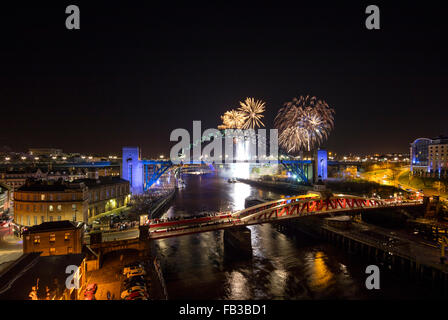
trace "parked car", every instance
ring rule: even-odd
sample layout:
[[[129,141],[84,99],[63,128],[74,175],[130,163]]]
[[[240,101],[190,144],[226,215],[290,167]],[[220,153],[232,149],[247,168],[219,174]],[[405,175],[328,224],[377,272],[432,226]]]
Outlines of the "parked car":
[[[144,285],[131,285],[133,286],[129,286],[126,288],[125,289],[129,291],[129,290],[133,291],[131,290],[139,290],[146,291],[148,290],[146,286]]]
[[[139,276],[146,275],[146,271],[140,268],[141,269],[138,269],[131,271],[126,274],[127,278],[132,278],[130,277]]]
[[[84,291],[84,296],[85,300],[95,300],[95,294],[97,290],[97,284],[95,283],[91,284],[89,284],[86,288],[85,293]]]
[[[136,293],[140,293],[144,295],[144,296],[148,296],[147,292],[143,289],[128,289],[130,290],[126,290],[121,293],[121,299],[124,299],[132,294]]]
[[[133,292],[128,295],[125,299],[126,300],[133,300],[138,297],[146,298],[146,294],[142,292],[136,291],[138,292]]]
[[[140,265],[136,265],[138,266],[134,266],[124,267],[123,270],[123,275],[126,275],[131,272],[135,271],[144,270]]]
[[[124,283],[125,285],[132,282],[142,282],[146,283],[146,280],[143,275],[132,275],[134,276],[127,277],[124,281]]]
[[[145,289],[147,284],[146,281],[140,280],[137,280],[133,281],[124,283],[124,287],[127,289],[132,288],[134,286],[138,286],[145,287]]]

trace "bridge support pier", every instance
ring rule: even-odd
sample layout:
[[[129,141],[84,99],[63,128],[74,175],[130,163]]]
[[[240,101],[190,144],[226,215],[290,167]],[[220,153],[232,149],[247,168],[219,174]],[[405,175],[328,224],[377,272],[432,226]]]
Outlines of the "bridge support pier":
[[[224,230],[224,234],[223,238],[224,242],[224,254],[229,260],[245,258],[252,258],[251,234],[251,230],[246,227],[240,227],[236,228],[228,229]]]

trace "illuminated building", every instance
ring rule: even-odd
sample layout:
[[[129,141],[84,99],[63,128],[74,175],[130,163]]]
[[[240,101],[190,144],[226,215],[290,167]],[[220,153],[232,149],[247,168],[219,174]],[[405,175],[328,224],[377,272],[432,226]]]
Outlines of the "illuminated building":
[[[36,252],[41,252],[41,256],[73,254],[82,252],[83,239],[84,233],[84,223],[80,222],[75,222],[64,220],[65,221],[47,222],[30,227],[23,231],[23,253]]]
[[[0,216],[5,213],[8,212],[9,206],[9,202],[10,194],[9,189],[5,186],[1,184],[0,185]]]
[[[129,191],[129,182],[117,177],[100,177],[96,179],[77,179],[72,182],[52,181],[29,181],[15,192],[14,197],[14,220],[16,224],[23,226],[32,226],[47,222],[67,220],[88,223],[89,219],[99,214],[106,213],[115,209],[125,207],[130,200]]]
[[[53,156],[57,156],[62,154],[62,149],[48,148],[30,148],[29,150],[29,154],[35,156],[48,156],[46,157]]]
[[[47,222],[67,220],[79,221],[87,223],[88,211],[88,187],[83,183],[76,183],[36,181],[29,181],[14,193],[14,222],[19,225],[24,226],[32,226]]]
[[[130,186],[129,182],[119,177],[99,177],[95,179],[83,179],[75,180],[74,182],[82,183],[86,185],[88,189],[88,220],[92,220],[96,216],[116,209],[123,208],[127,205],[130,199]]]
[[[26,180],[31,178],[34,179],[43,179],[47,176],[39,168],[35,169],[30,168],[23,170],[13,170],[2,172],[0,174],[0,182],[2,182],[11,188],[12,193],[17,189],[25,184]]]
[[[416,139],[411,145],[411,171],[413,175],[428,177],[444,178],[448,177],[448,137],[438,137],[433,139],[423,138]]]

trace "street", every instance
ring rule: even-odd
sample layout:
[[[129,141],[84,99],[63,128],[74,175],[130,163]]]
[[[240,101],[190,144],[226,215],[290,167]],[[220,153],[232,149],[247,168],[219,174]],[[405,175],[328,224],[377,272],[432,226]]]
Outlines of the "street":
[[[21,256],[23,252],[22,239],[14,236],[13,228],[9,229],[8,227],[0,227],[0,272]]]

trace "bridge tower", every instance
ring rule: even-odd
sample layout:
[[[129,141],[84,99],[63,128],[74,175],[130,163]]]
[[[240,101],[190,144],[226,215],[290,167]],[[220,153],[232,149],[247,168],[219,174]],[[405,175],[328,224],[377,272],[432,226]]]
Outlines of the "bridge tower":
[[[130,184],[131,192],[133,194],[138,194],[143,192],[143,165],[141,161],[141,152],[139,147],[123,147],[122,152],[122,156],[121,175],[122,179],[128,180]]]
[[[314,163],[313,178],[315,184],[319,179],[324,180],[328,179],[327,167],[328,169],[328,164],[327,151],[325,150],[317,150],[314,157]]]

